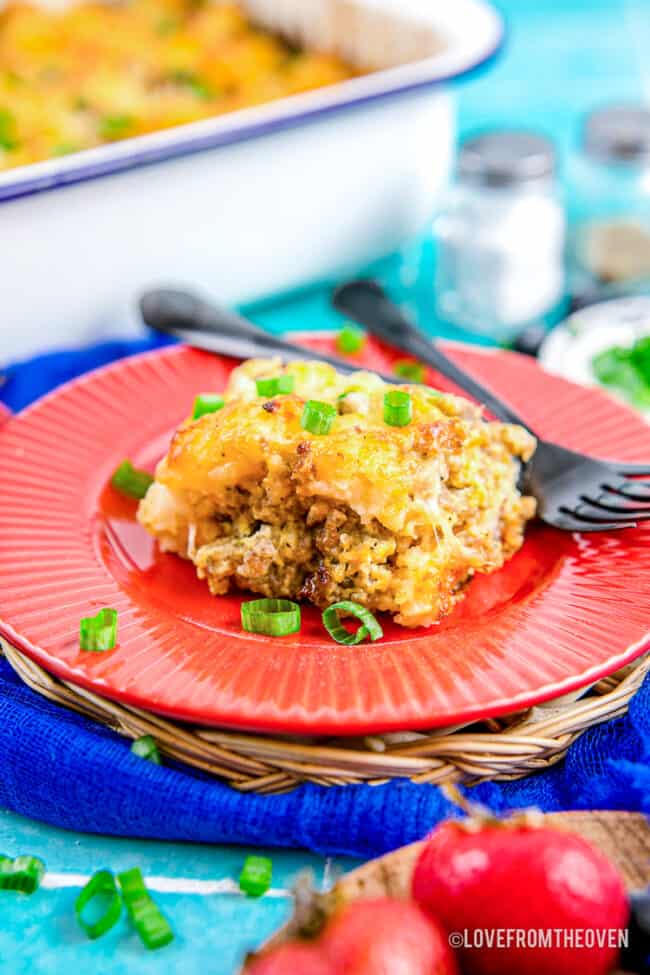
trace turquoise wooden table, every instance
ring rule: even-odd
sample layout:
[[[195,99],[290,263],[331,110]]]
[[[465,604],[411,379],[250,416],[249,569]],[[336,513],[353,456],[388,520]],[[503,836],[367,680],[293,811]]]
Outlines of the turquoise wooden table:
[[[15,894],[0,894],[0,969],[4,975],[46,975],[74,970],[115,975],[133,972],[161,975],[231,975],[246,951],[262,940],[285,918],[289,905],[286,892],[298,870],[311,866],[319,883],[334,871],[348,868],[353,861],[330,862],[304,852],[264,851],[274,859],[273,891],[258,901],[223,891],[225,881],[236,879],[247,851],[236,848],[211,847],[124,840],[70,834],[0,811],[0,853],[15,855],[28,851],[45,859],[48,870],[45,887],[29,899]],[[501,0],[509,26],[508,45],[500,61],[487,74],[468,83],[459,92],[461,133],[492,125],[524,126],[543,130],[555,139],[566,159],[575,140],[579,119],[591,106],[610,100],[637,99],[648,93],[648,80],[644,78],[643,59],[650,46],[650,0]],[[176,942],[157,953],[147,953],[124,921],[104,939],[90,944],[75,924],[73,903],[84,878],[102,866],[118,871],[139,864],[176,931]],[[431,308],[432,246],[419,240],[381,266],[382,278],[407,301],[431,333],[466,338],[437,324]],[[316,290],[253,309],[256,320],[274,330],[337,328],[340,321],[328,306],[328,291]]]

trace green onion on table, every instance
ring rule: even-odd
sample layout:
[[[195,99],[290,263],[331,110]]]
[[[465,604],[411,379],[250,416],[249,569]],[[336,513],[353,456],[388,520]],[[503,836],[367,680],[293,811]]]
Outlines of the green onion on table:
[[[251,855],[246,858],[239,880],[240,889],[249,896],[260,897],[270,889],[272,878],[272,861],[266,857]]]
[[[132,923],[146,948],[150,950],[158,949],[170,943],[174,938],[174,934],[168,921],[147,890],[140,869],[136,867],[117,875],[122,894],[123,900]]]
[[[75,902],[75,911],[78,923],[89,939],[94,940],[102,936],[114,927],[122,914],[122,899],[117,887],[113,874],[107,870],[100,870],[93,875],[81,891]],[[88,908],[92,903],[92,909]]]
[[[0,890],[11,890],[30,895],[36,891],[40,885],[45,872],[45,864],[37,857],[29,855],[24,855],[12,858],[0,855]]]

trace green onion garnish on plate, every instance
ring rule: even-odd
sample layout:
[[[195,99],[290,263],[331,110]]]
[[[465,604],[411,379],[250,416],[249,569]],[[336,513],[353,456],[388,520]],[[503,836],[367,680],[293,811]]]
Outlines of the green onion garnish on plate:
[[[155,739],[150,735],[144,735],[133,741],[130,750],[134,755],[158,765],[162,765],[162,760]]]
[[[103,608],[94,617],[82,618],[80,622],[80,649],[95,652],[104,652],[115,647],[117,640],[117,611],[110,608]]]
[[[425,375],[425,368],[424,364],[416,360],[399,360],[394,363],[393,370],[396,375],[415,383],[424,383]]]
[[[117,468],[111,478],[111,483],[116,489],[122,493],[137,499],[143,498],[154,479],[148,472],[135,468],[127,458]]]
[[[369,610],[357,603],[350,601],[342,601],[332,605],[325,610],[322,615],[323,624],[331,637],[338,643],[346,645],[357,645],[367,637],[373,642],[383,636],[383,630],[378,622]],[[362,625],[353,633],[348,630],[341,621],[341,615],[355,617]]]
[[[337,413],[336,408],[330,404],[315,400],[308,400],[305,404],[301,418],[301,424],[302,428],[315,435],[325,435],[329,433]]]
[[[365,342],[365,335],[361,330],[351,325],[345,325],[338,334],[336,338],[336,347],[338,352],[342,354],[354,354],[358,352],[362,349]]]
[[[246,857],[239,879],[239,885],[241,890],[248,895],[254,897],[260,897],[270,889],[272,878],[272,860],[266,857],[251,855]]]
[[[140,869],[136,867],[118,874],[118,879],[127,911],[138,934],[147,949],[153,950],[163,947],[171,942],[174,938],[174,934],[167,920],[149,893],[144,883]]]
[[[241,620],[242,628],[248,632],[273,636],[283,636],[299,631],[301,624],[301,613],[299,605],[292,601],[284,599],[265,598],[241,603]]]
[[[192,419],[194,420],[204,415],[216,412],[222,409],[225,404],[224,398],[216,394],[205,393],[197,395],[193,404]]]
[[[111,483],[114,488],[124,494],[137,499],[142,499],[153,481],[153,477],[148,472],[135,468],[127,458],[120,464],[111,477]]]
[[[280,394],[285,394],[293,392],[295,384],[295,377],[291,375],[283,375],[275,377],[261,378],[256,380],[256,388],[259,396],[270,397]]]
[[[412,417],[412,401],[409,393],[401,390],[392,390],[384,395],[384,400],[383,415],[385,423],[392,426],[400,427],[410,424]]]
[[[122,912],[122,900],[112,873],[107,870],[100,870],[91,877],[79,894],[75,902],[75,911],[78,923],[89,939],[94,940],[100,937],[112,929],[119,919]]]
[[[0,856],[0,890],[10,890],[17,891],[30,895],[38,889],[45,873],[45,864],[37,857],[29,855],[22,855],[13,859],[5,856]]]

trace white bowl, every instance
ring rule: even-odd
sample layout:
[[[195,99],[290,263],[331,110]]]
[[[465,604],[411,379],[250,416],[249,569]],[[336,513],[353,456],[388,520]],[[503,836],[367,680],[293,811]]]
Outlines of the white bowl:
[[[634,296],[603,301],[575,312],[549,334],[540,348],[539,361],[544,368],[569,380],[587,386],[597,386],[615,398],[630,406],[628,399],[611,387],[602,385],[596,377],[591,364],[595,356],[613,346],[629,347],[641,338],[650,335],[650,297]],[[639,410],[646,419],[650,422],[650,410]]]

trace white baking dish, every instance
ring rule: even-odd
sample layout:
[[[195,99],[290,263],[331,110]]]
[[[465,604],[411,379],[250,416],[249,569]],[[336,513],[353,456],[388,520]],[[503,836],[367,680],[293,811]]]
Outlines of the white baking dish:
[[[313,46],[337,51],[353,61],[378,67],[373,73],[323,89],[0,174],[0,262],[4,310],[0,326],[0,361],[57,344],[77,342],[134,329],[133,298],[144,287],[163,282],[197,286],[222,302],[239,303],[341,273],[390,251],[425,223],[447,178],[454,145],[453,109],[447,84],[487,61],[501,45],[502,22],[483,0],[248,0],[244,3],[259,22]]]

